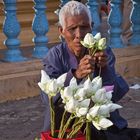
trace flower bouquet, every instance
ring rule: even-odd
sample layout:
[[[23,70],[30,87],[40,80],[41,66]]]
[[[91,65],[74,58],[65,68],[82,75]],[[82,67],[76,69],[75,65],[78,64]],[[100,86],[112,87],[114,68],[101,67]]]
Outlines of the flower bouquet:
[[[90,140],[90,131],[91,123],[96,128],[99,130],[105,130],[109,127],[113,125],[113,123],[108,119],[110,116],[110,112],[112,112],[116,110],[117,109],[121,108],[121,106],[112,102],[111,99],[112,98],[113,86],[102,86],[102,77],[98,76],[92,79],[89,77],[85,78],[81,83],[77,84],[77,80],[74,76],[70,81],[69,86],[65,87],[64,84],[67,74],[67,72],[56,79],[52,79],[48,76],[44,70],[41,70],[41,80],[38,84],[42,91],[48,95],[49,99],[50,106],[51,124],[51,132],[47,133],[45,137],[46,137],[46,140],[55,140],[59,139],[64,140],[62,139],[69,140],[73,139],[78,140]],[[53,97],[60,93],[61,98],[64,105],[64,112],[61,120],[61,124],[59,129],[57,132],[55,129],[55,114],[53,102]],[[104,47],[104,43],[99,43],[101,36],[99,40],[99,33],[96,37],[92,37],[90,33],[85,36],[90,40],[87,43],[85,40],[81,42],[83,45],[90,49],[90,54],[91,52],[93,56],[93,51],[98,50],[100,46]],[[69,112],[70,115],[69,117],[66,121],[66,117]],[[42,140],[45,140],[45,138],[42,137]],[[89,44],[92,42],[94,44]],[[95,38],[98,37],[98,39]]]
[[[99,33],[97,33],[94,37],[91,33],[87,33],[86,36],[85,36],[83,41],[81,41],[81,44],[88,49],[89,53],[89,55],[94,56],[94,54],[98,51],[104,51],[102,50],[106,49],[106,38],[101,38],[101,34]],[[99,66],[99,76],[101,72],[101,66]]]

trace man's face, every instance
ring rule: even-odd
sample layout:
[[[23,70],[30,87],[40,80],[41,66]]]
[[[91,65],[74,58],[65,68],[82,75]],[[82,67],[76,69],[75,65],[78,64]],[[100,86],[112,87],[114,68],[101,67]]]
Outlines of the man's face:
[[[61,33],[65,39],[65,40],[67,43],[69,48],[72,52],[73,53],[78,57],[82,56],[85,51],[85,48],[81,45],[80,41],[83,40],[83,39],[87,33],[91,32],[91,25],[89,21],[89,19],[87,15],[83,13],[82,15],[73,16],[69,16],[65,18],[65,27],[62,27],[61,32]]]

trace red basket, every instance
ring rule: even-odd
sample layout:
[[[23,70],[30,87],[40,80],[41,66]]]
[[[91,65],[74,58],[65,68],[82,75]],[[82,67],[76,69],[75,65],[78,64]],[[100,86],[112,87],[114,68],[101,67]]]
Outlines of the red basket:
[[[47,132],[41,132],[41,140],[86,140],[85,136],[81,133],[78,133],[77,137],[75,138],[70,139],[66,139],[54,138],[50,136],[51,131],[50,133],[50,131],[45,131]],[[58,130],[57,129],[57,131],[58,131]]]

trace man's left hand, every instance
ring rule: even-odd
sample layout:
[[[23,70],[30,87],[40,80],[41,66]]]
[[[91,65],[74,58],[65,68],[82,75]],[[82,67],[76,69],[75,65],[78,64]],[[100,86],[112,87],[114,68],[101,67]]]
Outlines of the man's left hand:
[[[98,68],[99,67],[101,66],[102,68],[106,66],[107,64],[107,53],[106,55],[105,51],[98,51],[100,52],[96,52],[94,56],[95,64],[96,62]]]

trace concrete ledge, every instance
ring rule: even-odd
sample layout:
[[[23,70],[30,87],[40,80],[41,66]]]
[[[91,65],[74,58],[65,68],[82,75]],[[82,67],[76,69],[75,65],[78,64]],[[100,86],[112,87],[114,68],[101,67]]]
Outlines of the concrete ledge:
[[[130,47],[123,48],[113,49],[113,51],[116,57],[116,71],[122,75],[123,77],[127,78],[136,77],[140,77],[140,46],[135,47],[133,46],[128,46]]]
[[[16,63],[0,63],[0,68],[1,66],[0,73],[0,102],[4,102],[10,100],[16,100],[35,96],[39,94],[40,92],[40,90],[37,84],[40,79],[40,71],[42,68],[41,60],[29,60],[31,61]]]
[[[0,62],[0,102],[3,102],[11,100],[17,100],[38,95],[40,92],[40,90],[37,84],[40,79],[40,70],[42,69],[42,65],[41,60],[37,59],[33,59],[25,62],[12,63]],[[140,46],[138,47],[129,47],[120,49],[113,49],[114,52],[116,56],[116,69],[118,73],[119,73],[126,78],[133,77],[140,77]]]

